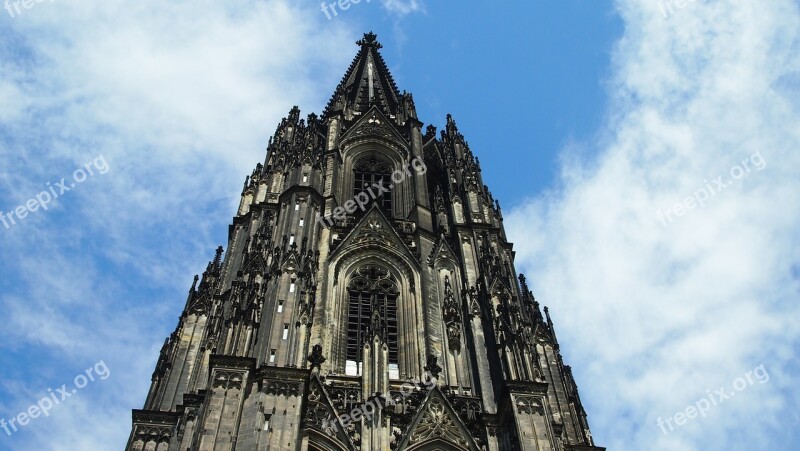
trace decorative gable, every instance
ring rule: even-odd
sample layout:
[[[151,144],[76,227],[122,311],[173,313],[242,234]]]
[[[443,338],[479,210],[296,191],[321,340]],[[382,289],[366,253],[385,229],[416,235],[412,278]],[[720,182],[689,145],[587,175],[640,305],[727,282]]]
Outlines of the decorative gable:
[[[428,443],[437,442],[444,442],[458,449],[479,451],[479,447],[475,443],[470,432],[458,416],[438,387],[432,390],[418,412],[415,418],[410,425],[407,433],[399,449],[414,449],[419,448]]]
[[[360,139],[372,139],[379,138],[395,144],[401,147],[407,147],[408,143],[392,124],[390,120],[377,108],[373,106],[360,118],[356,122],[351,128],[345,132],[341,139],[342,144],[351,141],[356,141]]]
[[[367,247],[374,246],[393,249],[400,252],[410,259],[414,260],[414,255],[408,248],[393,226],[380,209],[374,204],[369,212],[363,217],[359,221],[337,247],[331,255],[332,258],[336,253],[344,252],[355,247]]]
[[[455,265],[458,261],[456,257],[456,254],[447,242],[444,236],[441,234],[427,261],[429,266],[433,267],[437,261],[442,260],[452,261]]]
[[[307,395],[307,404],[304,416],[304,427],[317,429],[330,438],[341,442],[348,445],[350,449],[353,449],[353,442],[351,437],[342,426],[339,420],[340,415],[321,381],[317,375],[313,375],[310,380]]]

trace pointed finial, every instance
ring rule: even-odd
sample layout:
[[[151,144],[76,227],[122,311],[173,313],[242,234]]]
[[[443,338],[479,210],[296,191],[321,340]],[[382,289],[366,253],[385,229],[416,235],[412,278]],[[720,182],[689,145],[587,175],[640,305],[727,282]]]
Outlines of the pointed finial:
[[[216,249],[216,254],[213,262],[213,266],[218,268],[220,266],[221,262],[221,257],[223,252],[223,248],[224,247],[220,246]]]
[[[322,346],[319,344],[317,344],[312,347],[312,354],[306,359],[311,363],[310,368],[313,373],[316,368],[317,375],[321,366],[326,360],[322,353]]]
[[[429,354],[427,358],[426,366],[423,369],[430,374],[432,378],[437,379],[442,369],[438,364],[438,359],[435,355]]]
[[[437,129],[436,127],[432,125],[428,125],[426,129],[426,131],[425,136],[426,140],[432,138],[436,136]]]
[[[365,33],[362,39],[356,41],[356,44],[363,47],[363,46],[372,47],[380,50],[383,46],[377,41],[377,35],[370,31],[369,33]]]

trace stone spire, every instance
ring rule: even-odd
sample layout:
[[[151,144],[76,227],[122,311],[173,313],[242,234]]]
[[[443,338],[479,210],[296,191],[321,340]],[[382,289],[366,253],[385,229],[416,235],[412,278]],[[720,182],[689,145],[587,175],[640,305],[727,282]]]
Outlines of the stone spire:
[[[344,451],[446,449],[465,451],[557,450],[604,451],[594,444],[572,369],[564,363],[548,309],[542,315],[525,278],[515,271],[513,243],[507,242],[499,204],[482,180],[480,163],[450,115],[440,133],[418,120],[411,93],[399,93],[379,52],[381,46],[373,32],[358,41],[359,50],[322,117],[312,113],[303,118],[295,106],[275,129],[264,158],[245,179],[240,205],[229,226],[226,247],[218,247],[202,276],[194,278],[175,331],[163,342],[143,409],[132,411],[132,429],[126,451],[298,449]],[[381,199],[360,210],[354,200],[361,195]],[[394,185],[385,191],[374,187],[389,175]],[[320,219],[329,215],[341,216],[328,224]],[[365,185],[376,189],[363,195]]]
[[[375,34],[371,32],[366,34],[355,43],[360,46],[360,50],[349,67],[335,91],[323,115],[327,116],[338,111],[349,110],[362,113],[367,111],[371,106],[375,105],[386,115],[396,115],[402,108],[402,96],[398,89],[386,64],[378,50],[382,48]]]

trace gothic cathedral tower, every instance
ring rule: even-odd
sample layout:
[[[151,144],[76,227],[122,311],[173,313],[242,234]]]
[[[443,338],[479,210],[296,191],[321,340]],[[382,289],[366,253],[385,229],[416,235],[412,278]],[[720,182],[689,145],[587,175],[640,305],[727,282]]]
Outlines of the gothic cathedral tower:
[[[570,367],[564,365],[547,307],[543,316],[522,275],[516,277],[512,244],[506,240],[500,207],[482,180],[480,165],[450,115],[442,133],[418,120],[411,94],[399,92],[379,51],[376,35],[369,33],[357,42],[360,49],[321,116],[311,114],[304,120],[295,106],[270,140],[264,165],[258,164],[245,182],[239,209],[230,226],[226,253],[221,246],[200,279],[196,275],[178,325],[163,345],[143,410],[133,410],[133,427],[126,450],[366,450],[604,450],[594,445]]]

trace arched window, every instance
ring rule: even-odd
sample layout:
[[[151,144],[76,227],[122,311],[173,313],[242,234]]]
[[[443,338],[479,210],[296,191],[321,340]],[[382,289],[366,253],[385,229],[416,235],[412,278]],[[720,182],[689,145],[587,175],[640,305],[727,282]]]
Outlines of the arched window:
[[[374,311],[378,312],[381,319],[381,333],[385,333],[388,351],[390,377],[394,379],[398,378],[398,336],[397,303],[399,293],[396,281],[392,274],[386,269],[377,265],[366,265],[359,268],[352,277],[348,285],[348,316],[346,362],[346,375],[358,375],[362,374],[363,352],[363,347],[372,326],[372,315]]]
[[[369,193],[370,188],[376,197],[374,201],[370,195],[370,204],[376,202],[387,214],[391,215],[392,211],[392,193],[383,191],[374,186],[382,184],[385,189],[390,189],[391,182],[391,165],[374,157],[367,157],[358,161],[354,167],[354,176],[353,193],[354,197],[363,192]]]

